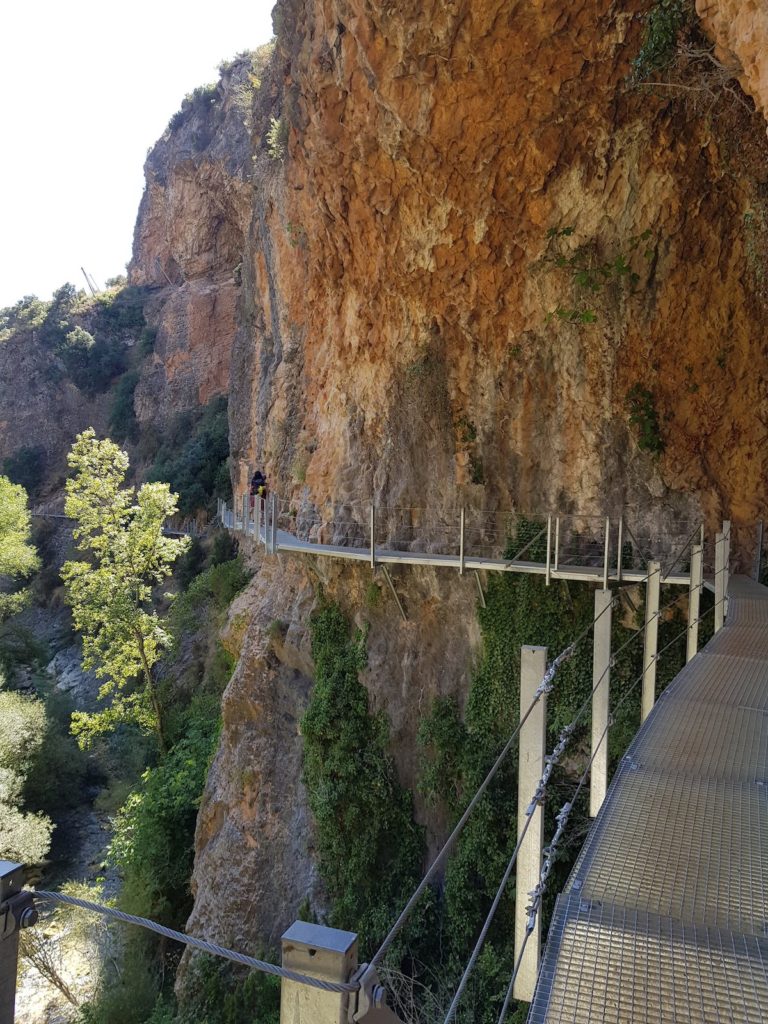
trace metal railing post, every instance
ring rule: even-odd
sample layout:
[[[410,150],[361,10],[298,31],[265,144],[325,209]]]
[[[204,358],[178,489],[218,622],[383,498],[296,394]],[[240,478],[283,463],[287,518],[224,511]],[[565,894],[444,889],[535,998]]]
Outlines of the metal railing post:
[[[551,581],[551,561],[552,539],[552,516],[548,514],[547,521],[546,548],[546,559],[545,582],[548,587]]]
[[[465,549],[465,510],[463,506],[460,511],[460,529],[459,574],[463,575],[464,571]]]
[[[757,527],[757,540],[755,564],[754,577],[758,583],[760,580],[762,565],[762,556],[763,544],[764,524],[763,520],[759,520]]]
[[[257,544],[261,542],[261,530],[262,508],[262,497],[257,495],[255,503],[255,531]]]
[[[557,515],[555,522],[555,535],[554,548],[553,571],[557,571],[559,566],[559,556],[560,534],[560,517]]]
[[[725,608],[725,597],[727,584],[726,551],[725,535],[720,532],[716,534],[715,543],[715,595],[714,626],[716,633],[724,626]]]
[[[603,574],[603,589],[607,590],[608,586],[609,570],[610,535],[610,519],[606,517],[605,526],[604,561]]]
[[[590,816],[595,817],[603,803],[607,789],[608,765],[608,740],[605,734],[609,724],[609,713],[612,607],[613,595],[609,589],[595,590],[594,611],[593,677],[591,752],[593,757],[590,781]]]
[[[271,498],[265,498],[265,538],[264,542],[265,546],[265,554],[271,554],[271,531],[272,533],[271,519],[272,503]]]
[[[35,924],[38,918],[31,893],[22,891],[24,880],[23,866],[13,862],[0,860],[0,1024],[13,1024],[15,1015],[15,1001],[18,964],[19,930]]]
[[[278,502],[277,495],[273,493],[272,498],[272,554],[276,554],[278,549]]]
[[[349,982],[357,969],[358,961],[357,934],[306,922],[296,921],[282,936],[282,967],[331,982]],[[349,993],[328,992],[284,978],[281,982],[280,1024],[341,1024],[348,1021]]]
[[[703,584],[703,545],[697,544],[692,547],[691,554],[689,597],[686,662],[691,661],[698,651],[698,642],[700,607],[700,600]]]
[[[527,811],[544,770],[546,747],[546,693],[539,700],[521,730],[519,736],[518,807],[517,821],[519,838],[527,822]],[[527,910],[527,894],[534,889],[540,879],[542,864],[543,832],[543,808],[539,802],[532,812],[533,818],[520,848],[516,868],[515,929],[515,960],[525,941],[528,917]],[[546,672],[547,647],[525,645],[521,650],[521,675],[520,704],[521,718],[527,711]],[[532,1000],[540,963],[540,915],[537,916],[533,931],[527,940],[513,990],[514,997],[528,1002]]]
[[[659,561],[650,561],[648,565],[648,577],[646,587],[645,629],[644,644],[641,713],[641,722],[645,722],[655,703],[656,663],[658,644],[658,627],[661,567]]]
[[[247,492],[242,495],[242,525],[244,534],[247,536],[248,530],[249,508],[249,495]]]
[[[375,557],[375,505],[372,500],[370,511],[370,565],[372,569],[375,569],[376,564]]]
[[[622,580],[622,559],[623,537],[623,516],[620,516],[618,527],[617,550],[617,579],[620,583]]]

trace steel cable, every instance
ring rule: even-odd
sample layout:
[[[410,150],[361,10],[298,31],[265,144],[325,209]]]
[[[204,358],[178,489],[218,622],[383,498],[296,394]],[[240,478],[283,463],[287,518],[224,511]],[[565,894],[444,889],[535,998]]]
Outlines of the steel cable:
[[[329,982],[254,958],[211,942],[190,936],[159,924],[148,919],[125,913],[117,909],[52,891],[38,890],[34,893],[39,898],[68,905],[143,928],[196,949],[227,959],[259,971],[330,992],[347,993],[359,990],[360,984],[356,982],[344,983]]]

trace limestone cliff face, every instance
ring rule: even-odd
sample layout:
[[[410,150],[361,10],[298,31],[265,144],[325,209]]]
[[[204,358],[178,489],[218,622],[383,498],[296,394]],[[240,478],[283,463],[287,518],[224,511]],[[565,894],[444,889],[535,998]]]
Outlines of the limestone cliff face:
[[[284,160],[269,158],[261,122],[244,262],[241,319],[232,355],[230,412],[236,487],[244,488],[250,467],[264,466],[275,490],[306,508],[374,499],[384,505],[613,512],[628,506],[639,518],[732,518],[753,521],[766,513],[768,394],[765,341],[768,155],[762,118],[725,94],[708,110],[666,90],[628,89],[629,67],[641,44],[643,3],[484,0],[390,4],[380,0],[281,0],[274,15],[279,31],[271,84],[288,130]],[[193,928],[225,940],[259,944],[289,922],[302,896],[315,892],[309,823],[301,791],[299,722],[310,674],[306,620],[318,578],[356,621],[366,620],[364,571],[284,560],[261,564],[245,601],[249,620],[242,658],[224,698],[224,732],[199,815]],[[476,639],[473,580],[408,569],[396,582],[410,617],[403,625],[388,599],[374,618],[367,681],[374,704],[388,710],[400,774],[413,781],[417,722],[436,693],[464,695]],[[630,417],[629,390],[638,384],[651,396],[665,449],[659,457],[642,450]],[[286,641],[274,645],[265,638],[272,620],[288,622]],[[243,910],[234,936],[227,923],[232,902]]]
[[[169,414],[204,403],[228,389],[231,346],[235,332],[238,288],[245,233],[250,214],[250,121],[252,81],[255,71],[250,58],[243,57],[224,68],[218,85],[198,90],[187,99],[145,161],[146,186],[135,230],[133,259],[130,268],[130,283],[154,286],[157,290],[146,310],[147,319],[158,330],[154,358],[144,372],[135,396],[139,421],[162,421]]]
[[[768,8],[759,0],[696,0],[696,9],[711,37],[717,44],[717,56],[729,67],[733,67],[743,88],[754,100],[757,107],[768,117]]]
[[[36,448],[44,450],[47,473],[56,475],[66,470],[65,453],[77,433],[90,425],[103,430],[108,416],[108,404],[100,397],[86,403],[82,394],[64,374],[62,367],[49,350],[38,342],[33,331],[19,331],[10,339],[0,343],[0,467],[5,458],[24,448]]]

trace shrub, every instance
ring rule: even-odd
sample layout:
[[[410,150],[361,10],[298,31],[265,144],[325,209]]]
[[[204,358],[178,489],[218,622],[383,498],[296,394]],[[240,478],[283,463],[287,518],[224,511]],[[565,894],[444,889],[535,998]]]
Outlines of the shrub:
[[[637,383],[627,392],[627,399],[629,406],[629,422],[638,428],[638,445],[641,450],[658,456],[665,450],[665,443],[661,435],[661,428],[653,394],[650,390]]]
[[[120,868],[124,877],[123,907],[157,919],[173,927],[182,926],[191,908],[191,894],[189,888],[194,852],[194,832],[198,805],[218,736],[219,722],[217,715],[211,715],[210,705],[203,702],[192,706],[187,714],[185,734],[156,767],[147,769],[142,776],[141,783],[131,794],[115,818],[113,839],[110,845],[110,857]]]
[[[213,610],[222,611],[227,608],[235,596],[246,584],[251,577],[238,557],[234,560],[213,565],[193,579],[185,592],[176,599],[170,612],[169,623],[172,632],[177,640],[185,630],[190,630],[195,627],[200,609],[207,605]]]
[[[135,442],[138,436],[139,426],[135,413],[134,395],[139,379],[139,371],[133,370],[124,374],[118,382],[113,395],[109,424],[112,435],[116,440],[122,441],[127,440]]]
[[[46,470],[47,456],[44,448],[40,446],[26,446],[19,449],[11,455],[5,458],[3,465],[3,475],[7,476],[11,481],[23,487],[31,495],[36,495],[45,477]]]
[[[181,414],[172,425],[169,438],[161,447],[148,475],[148,479],[167,481],[173,490],[179,494],[179,508],[182,514],[190,514],[199,509],[211,506],[216,497],[229,498],[231,493],[227,460],[229,456],[229,432],[226,398],[220,397],[209,402],[197,421],[192,413]]]
[[[268,129],[266,139],[269,156],[273,159],[278,160],[283,160],[285,156],[288,137],[288,123],[282,116],[278,119],[270,118],[270,128]]]
[[[674,61],[681,32],[693,19],[695,13],[691,0],[657,0],[646,16],[643,41],[638,55],[633,62],[632,80],[637,83],[646,80],[655,72],[665,68]]]
[[[211,567],[233,560],[237,556],[238,550],[238,546],[236,538],[226,530],[216,531],[211,549],[210,560]]]
[[[334,927],[353,928],[359,933],[361,949],[369,949],[382,938],[394,915],[418,882],[424,845],[422,832],[413,821],[411,794],[400,786],[393,761],[387,752],[388,726],[384,715],[369,712],[367,691],[357,676],[366,663],[365,635],[350,636],[349,626],[336,605],[325,605],[311,618],[312,650],[316,673],[315,685],[301,726],[304,739],[304,780],[316,826],[319,870],[333,903],[330,922]]]
[[[46,713],[42,702],[13,692],[0,691],[0,848],[4,857],[24,863],[36,863],[42,860],[48,852],[53,824],[46,816],[29,811],[26,806],[25,789],[28,777],[40,753],[47,729]]]
[[[193,537],[187,551],[177,560],[175,571],[176,578],[183,589],[187,589],[193,580],[202,572],[206,557],[205,551],[198,537]]]
[[[192,963],[179,1012],[176,1020],[177,1024],[241,1024],[246,1021],[253,1021],[259,1024],[278,1024],[280,1017],[280,983],[279,978],[254,971],[246,975],[231,963],[204,954],[195,957]]]

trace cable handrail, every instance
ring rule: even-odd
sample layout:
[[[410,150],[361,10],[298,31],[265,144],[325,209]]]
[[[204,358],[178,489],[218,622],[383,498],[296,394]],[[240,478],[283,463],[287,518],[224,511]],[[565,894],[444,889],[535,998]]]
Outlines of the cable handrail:
[[[255,958],[212,942],[195,937],[167,927],[149,919],[126,913],[115,908],[74,897],[56,891],[38,890],[34,894],[42,899],[67,905],[82,909],[129,924],[140,927],[193,948],[221,957],[265,973],[329,992],[340,993],[350,993],[360,990],[360,982],[330,982]]]

